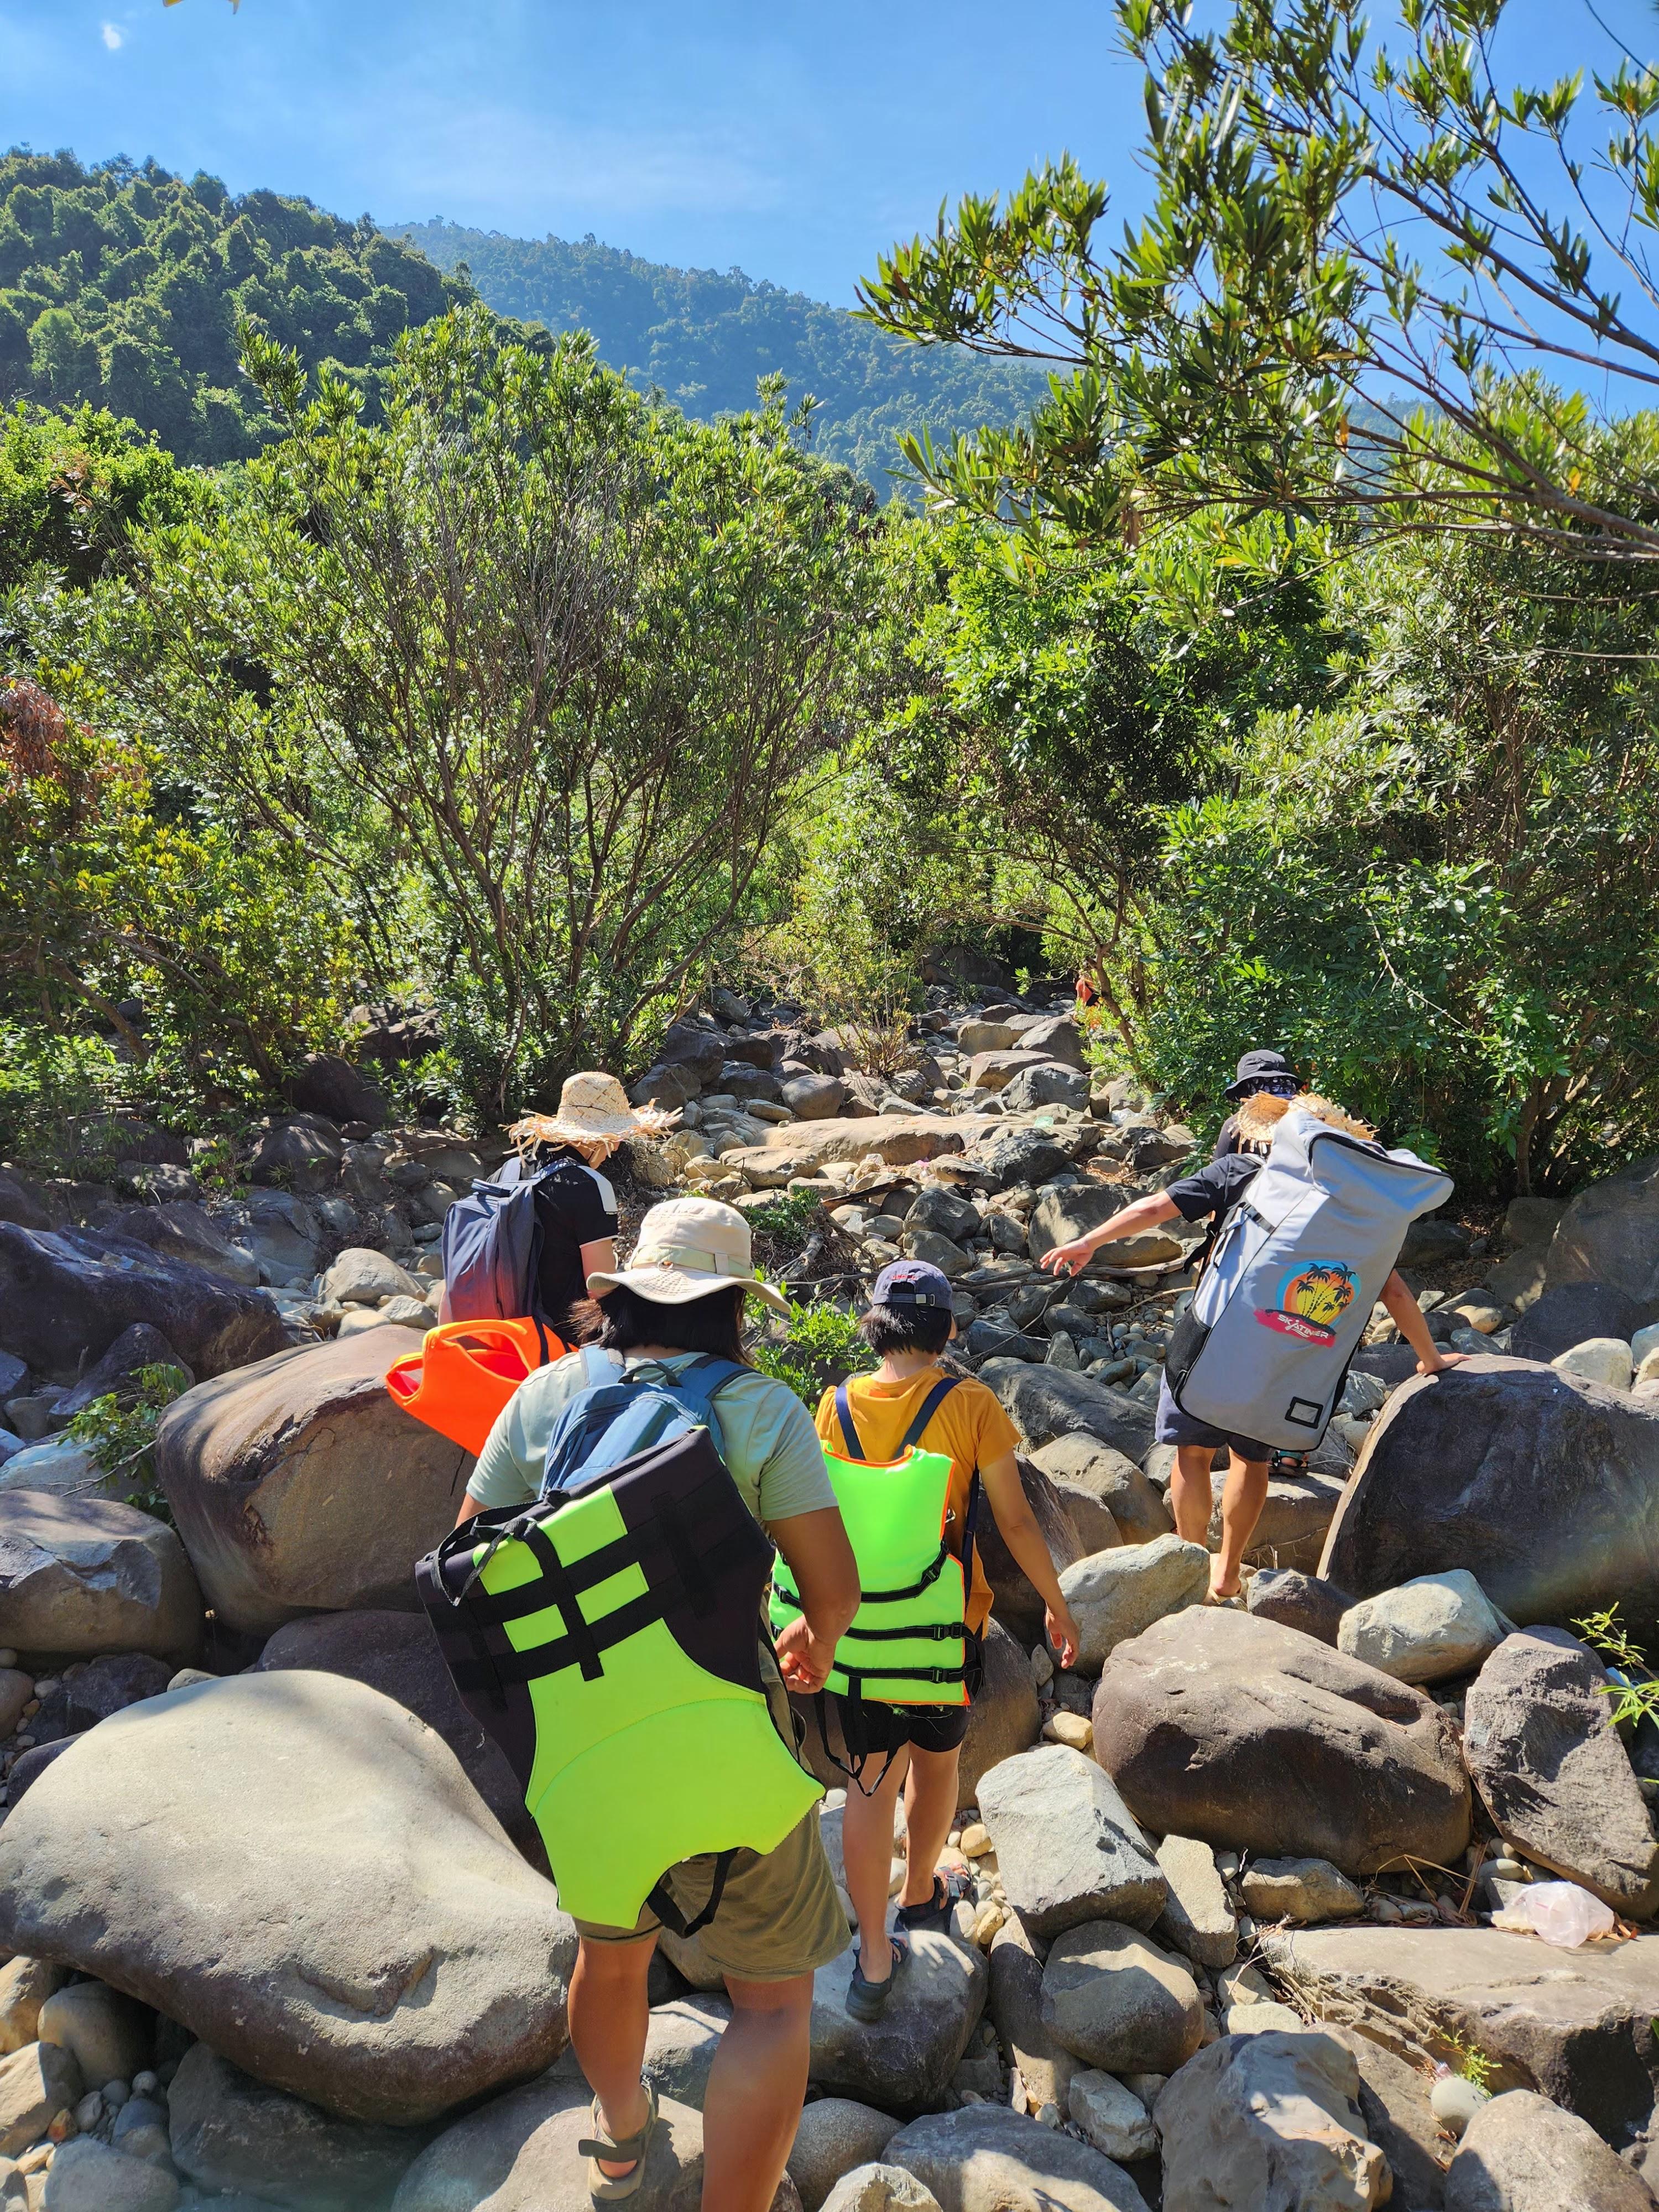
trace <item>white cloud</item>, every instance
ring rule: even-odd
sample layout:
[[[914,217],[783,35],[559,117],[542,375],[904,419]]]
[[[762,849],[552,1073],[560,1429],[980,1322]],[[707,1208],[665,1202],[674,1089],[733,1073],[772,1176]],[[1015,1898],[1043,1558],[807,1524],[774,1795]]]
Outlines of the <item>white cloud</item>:
[[[125,44],[125,35],[121,29],[112,22],[106,21],[101,27],[102,40],[107,49],[112,52],[118,51]]]

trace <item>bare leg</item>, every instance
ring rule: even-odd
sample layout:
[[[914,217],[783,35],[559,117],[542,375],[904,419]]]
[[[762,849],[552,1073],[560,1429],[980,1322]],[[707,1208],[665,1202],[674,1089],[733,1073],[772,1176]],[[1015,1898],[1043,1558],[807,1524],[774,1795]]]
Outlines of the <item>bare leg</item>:
[[[625,2139],[644,2124],[649,2109],[641,2077],[648,2022],[647,1973],[655,1946],[654,1933],[628,1942],[596,1942],[582,1937],[569,1990],[568,2014],[571,2035],[584,2075],[597,2097],[605,2132],[613,2140]],[[636,2161],[599,2161],[601,2171],[613,2179],[631,2172]]]
[[[1211,1564],[1211,1595],[1218,1598],[1233,1596],[1240,1588],[1240,1565],[1263,1510],[1268,1489],[1270,1462],[1246,1461],[1235,1453],[1231,1455],[1222,1506],[1223,1531],[1220,1552]]]
[[[931,1901],[935,1871],[945,1845],[957,1808],[960,1748],[941,1753],[910,1747],[910,1770],[906,1790],[906,1878],[899,1902],[905,1906],[922,1905]]]
[[[855,1785],[848,1788],[842,1826],[842,1843],[848,1893],[859,1921],[860,1971],[870,1982],[885,1981],[891,1970],[891,1952],[885,1929],[891,1876],[894,1808],[910,1762],[908,1748],[896,1753],[874,1794],[867,1798]]]
[[[1212,1447],[1206,1445],[1180,1445],[1170,1483],[1170,1501],[1177,1532],[1184,1540],[1207,1547],[1208,1531],[1213,1508],[1212,1480]]]
[[[734,2014],[722,2034],[708,2080],[704,2106],[703,2212],[769,2212],[797,2131],[808,2076],[813,1975],[808,1973],[781,1982],[748,1982],[725,1977]]]

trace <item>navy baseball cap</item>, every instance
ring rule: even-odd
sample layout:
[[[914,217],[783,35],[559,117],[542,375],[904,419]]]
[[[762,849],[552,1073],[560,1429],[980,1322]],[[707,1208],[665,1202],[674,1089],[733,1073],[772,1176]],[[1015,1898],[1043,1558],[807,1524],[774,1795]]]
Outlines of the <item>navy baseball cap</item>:
[[[1295,1088],[1298,1085],[1295,1072],[1281,1054],[1269,1050],[1253,1050],[1243,1055],[1237,1064],[1235,1081],[1226,1088],[1224,1095],[1233,1101],[1239,1101],[1251,1091],[1282,1083]]]
[[[908,1259],[892,1262],[881,1271],[871,1292],[873,1304],[934,1309],[951,1313],[954,1308],[954,1296],[948,1279],[940,1269],[922,1261]]]

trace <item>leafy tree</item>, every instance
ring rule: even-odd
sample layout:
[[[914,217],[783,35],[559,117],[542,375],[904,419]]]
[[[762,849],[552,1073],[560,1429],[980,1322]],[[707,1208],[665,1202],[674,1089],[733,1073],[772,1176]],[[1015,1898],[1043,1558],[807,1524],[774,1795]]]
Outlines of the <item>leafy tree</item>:
[[[218,522],[155,532],[140,576],[149,629],[135,640],[155,741],[215,805],[307,854],[350,890],[366,957],[385,983],[421,980],[436,999],[479,1107],[493,1114],[542,1097],[574,1063],[623,1061],[738,927],[793,784],[844,735],[877,574],[869,495],[796,451],[776,389],[760,412],[707,428],[649,405],[569,337],[545,353],[499,343],[493,318],[476,306],[401,342],[382,428],[364,421],[350,384],[327,374],[309,402],[297,356],[253,336],[249,364],[287,427]]]
[[[204,481],[183,471],[157,443],[104,410],[83,406],[65,416],[19,404],[0,418],[0,593],[40,566],[55,571],[71,586],[86,586],[118,559],[135,524],[177,521],[212,495]]]
[[[1119,0],[1127,43],[1145,64],[1152,211],[1115,248],[1103,234],[1107,191],[1064,157],[1032,173],[1006,201],[970,196],[929,236],[895,249],[862,295],[871,318],[895,333],[1067,369],[1030,424],[936,453],[919,440],[906,448],[941,501],[981,512],[1053,516],[1083,538],[1131,537],[1149,520],[1211,508],[1303,517],[1365,514],[1391,530],[1515,532],[1595,562],[1650,562],[1659,551],[1659,505],[1651,473],[1608,471],[1583,382],[1639,394],[1659,386],[1659,283],[1650,256],[1659,219],[1659,69],[1613,54],[1607,73],[1506,90],[1494,58],[1506,0],[1401,0],[1392,41],[1371,39],[1356,0],[1233,0],[1219,27],[1199,30],[1187,0]]]

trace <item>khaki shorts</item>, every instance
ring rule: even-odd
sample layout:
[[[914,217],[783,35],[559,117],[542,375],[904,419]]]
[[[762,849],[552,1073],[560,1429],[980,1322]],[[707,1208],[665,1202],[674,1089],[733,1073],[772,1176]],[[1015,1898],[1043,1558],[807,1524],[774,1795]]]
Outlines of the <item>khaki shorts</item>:
[[[848,1946],[849,1932],[821,1838],[818,1811],[814,1808],[771,1853],[739,1850],[732,1863],[716,1914],[696,1938],[714,1966],[740,1980],[767,1982],[793,1978],[830,1962]],[[670,1891],[685,1921],[692,1921],[708,1903],[716,1862],[713,1854],[682,1861],[668,1872]],[[632,1930],[576,1921],[578,1931],[589,1941],[625,1943],[657,1932],[661,1924],[647,1905]]]

